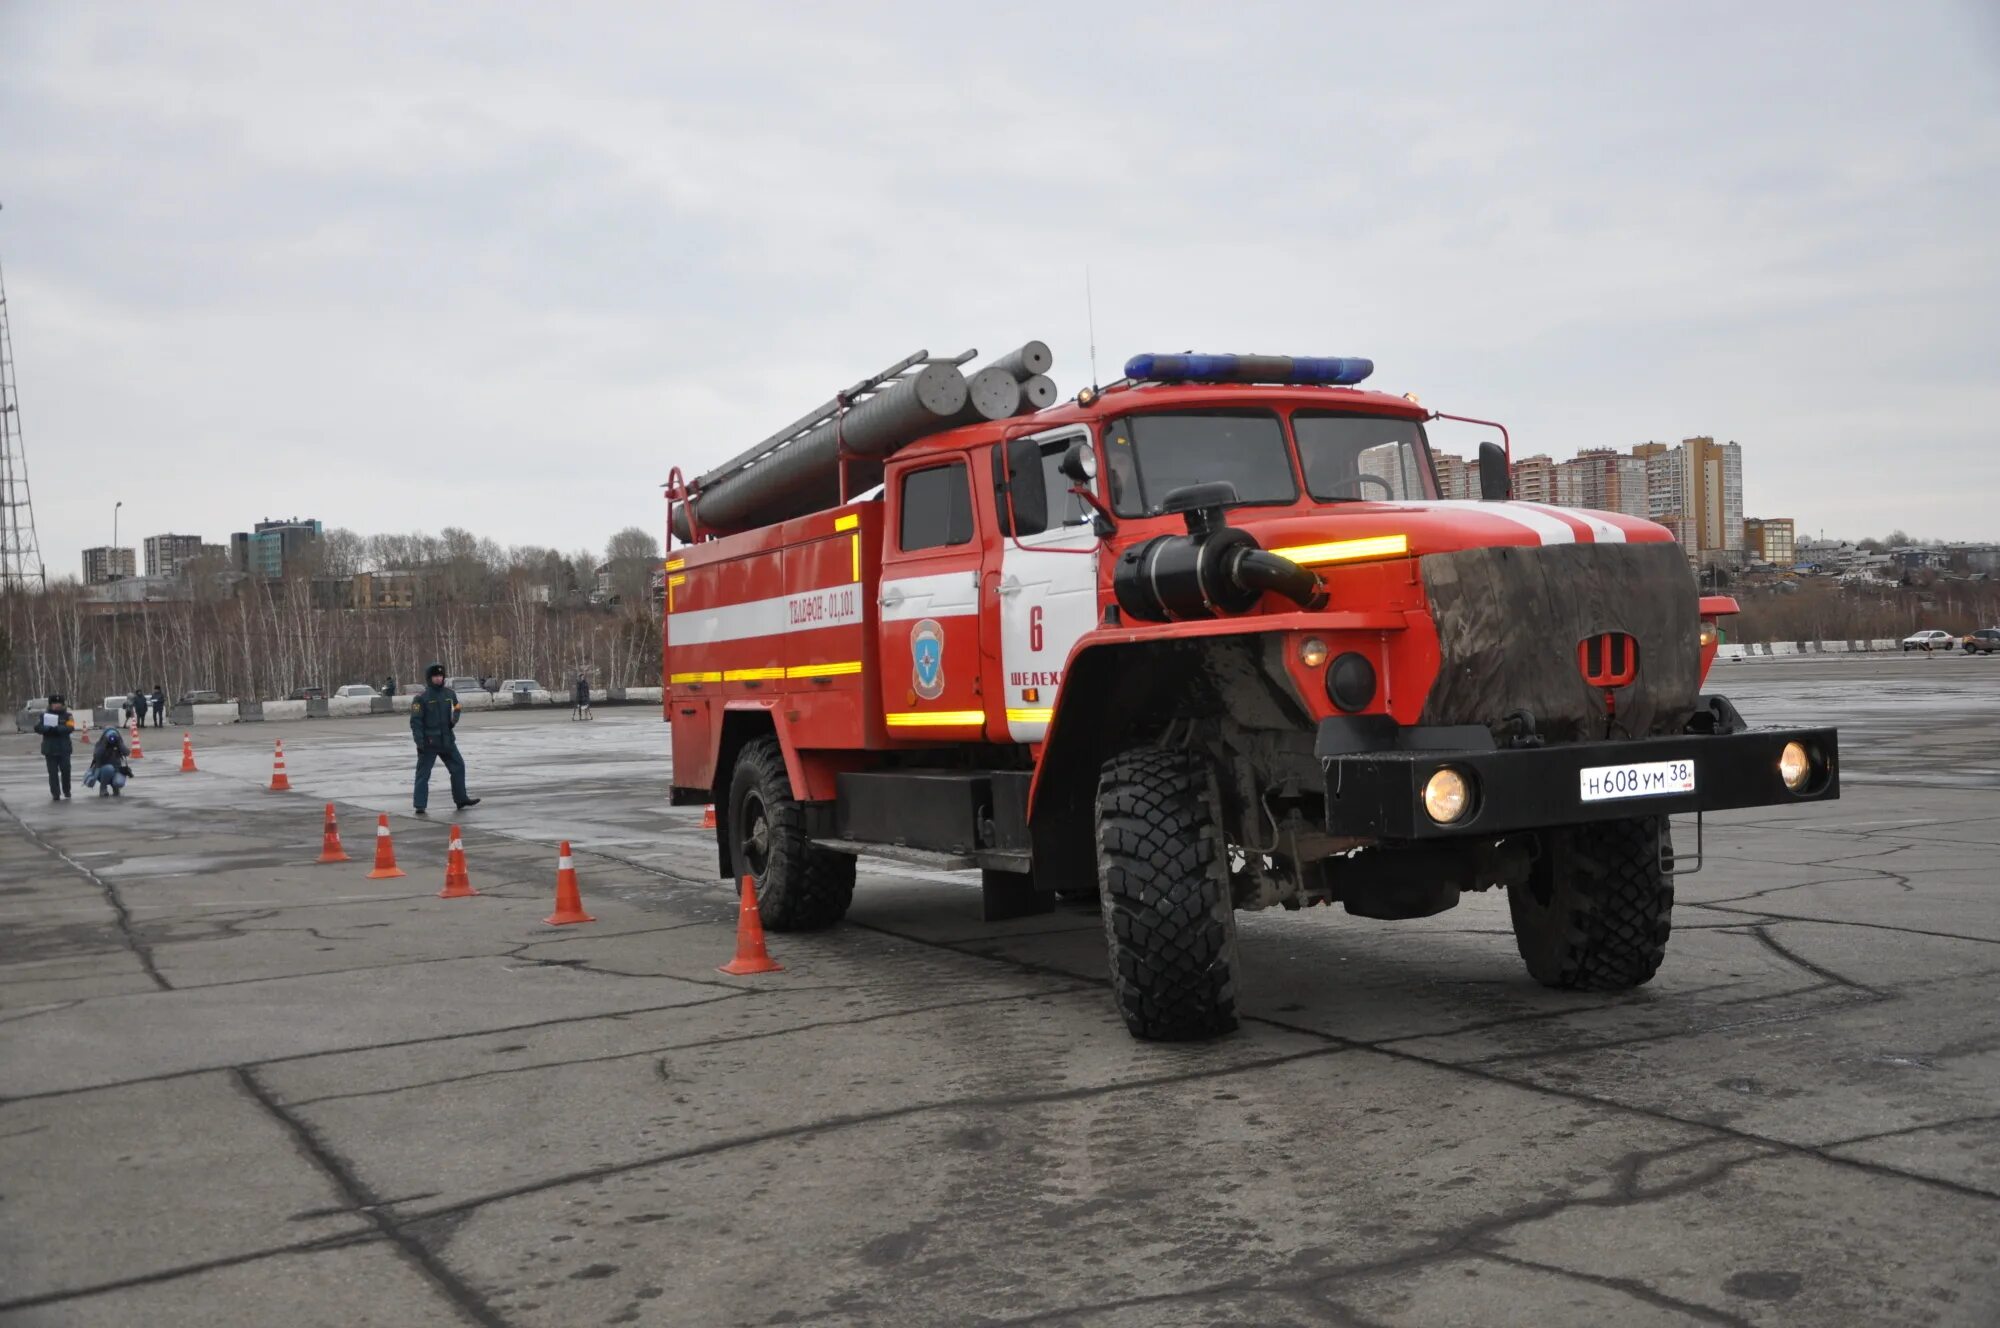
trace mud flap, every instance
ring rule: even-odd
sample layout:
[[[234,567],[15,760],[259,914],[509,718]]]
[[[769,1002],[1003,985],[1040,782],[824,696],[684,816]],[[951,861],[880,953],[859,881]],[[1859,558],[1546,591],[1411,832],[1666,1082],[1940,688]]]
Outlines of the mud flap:
[[[1030,874],[989,869],[981,869],[982,921],[992,922],[1051,912],[1055,905],[1055,895],[1037,890],[1034,877]]]

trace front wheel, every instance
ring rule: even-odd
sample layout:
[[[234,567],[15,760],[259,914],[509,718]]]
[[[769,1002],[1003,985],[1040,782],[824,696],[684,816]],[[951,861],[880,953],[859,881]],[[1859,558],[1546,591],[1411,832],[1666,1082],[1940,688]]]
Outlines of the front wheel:
[[[1661,965],[1670,931],[1673,897],[1671,829],[1663,816],[1592,823],[1546,833],[1527,882],[1509,886],[1509,903],[1517,947],[1532,977],[1547,987],[1594,991],[1621,991],[1649,982]]]
[[[781,750],[774,738],[764,737],[749,742],[738,753],[731,782],[729,831],[734,876],[753,878],[762,923],[775,932],[824,929],[841,920],[850,905],[855,879],[855,857],[815,847],[805,835],[803,815],[793,793]]]
[[[1212,771],[1199,758],[1182,751],[1142,746],[1119,755],[1102,768],[1096,808],[1098,870],[1114,1000],[1132,1035],[1145,1039],[1188,1040],[1225,1034],[1237,1026],[1235,979],[1237,944],[1218,792]]]

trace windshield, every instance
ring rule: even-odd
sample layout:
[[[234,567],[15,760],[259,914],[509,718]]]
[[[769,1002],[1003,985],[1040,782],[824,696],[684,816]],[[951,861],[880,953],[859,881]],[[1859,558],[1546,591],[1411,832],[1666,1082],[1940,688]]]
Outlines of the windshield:
[[[1419,421],[1380,415],[1300,411],[1293,415],[1293,427],[1308,491],[1318,500],[1415,500],[1427,497],[1424,481],[1424,431]]]
[[[1297,485],[1280,423],[1275,413],[1256,410],[1213,410],[1133,415],[1112,422],[1105,431],[1104,448],[1113,511],[1122,516],[1157,515],[1164,500],[1177,489],[1191,485],[1225,480],[1234,485],[1239,503],[1289,503],[1297,499]]]

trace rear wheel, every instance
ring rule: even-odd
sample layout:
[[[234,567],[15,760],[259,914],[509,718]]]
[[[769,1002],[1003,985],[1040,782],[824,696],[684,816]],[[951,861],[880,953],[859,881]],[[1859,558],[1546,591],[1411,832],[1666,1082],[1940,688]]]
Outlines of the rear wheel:
[[[1626,990],[1651,980],[1663,959],[1671,925],[1674,880],[1663,865],[1672,861],[1671,829],[1663,816],[1593,823],[1548,833],[1527,882],[1509,887],[1509,903],[1518,949],[1533,978],[1549,987],[1601,991]]]
[[[805,835],[803,814],[793,794],[781,750],[774,738],[753,739],[738,752],[731,783],[729,828],[734,876],[753,878],[762,923],[774,931],[814,930],[831,926],[842,918],[850,905],[855,879],[855,857],[814,847]]]
[[[1218,791],[1207,764],[1185,752],[1148,747],[1132,749],[1108,762],[1101,772],[1096,811],[1098,870],[1114,1000],[1134,1037],[1184,1041],[1227,1033],[1237,1026],[1235,980],[1237,946]]]

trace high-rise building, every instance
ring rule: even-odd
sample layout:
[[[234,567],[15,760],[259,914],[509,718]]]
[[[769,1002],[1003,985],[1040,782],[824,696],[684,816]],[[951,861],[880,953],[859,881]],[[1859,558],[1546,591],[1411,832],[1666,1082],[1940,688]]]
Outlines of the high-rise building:
[[[315,518],[294,518],[279,521],[267,520],[257,523],[251,532],[234,532],[230,539],[230,560],[236,571],[268,579],[279,579],[289,570],[296,570],[322,536],[322,524]]]
[[[1547,454],[1539,454],[1514,462],[1512,468],[1512,480],[1513,496],[1516,500],[1541,503],[1557,503],[1556,464]]]
[[[1687,438],[1678,446],[1650,442],[1634,448],[1633,456],[1643,460],[1647,469],[1648,517],[1668,527],[1691,557],[1701,562],[1738,562],[1744,554],[1741,446],[1734,441],[1718,444],[1709,435]]]
[[[1457,456],[1444,453],[1433,453],[1433,460],[1438,482],[1440,497],[1447,500],[1479,500],[1482,494],[1477,464]]]
[[[199,535],[164,534],[146,537],[143,541],[145,576],[171,578],[179,576],[187,562],[201,556],[205,547]]]
[[[1645,461],[1641,458],[1622,455],[1611,449],[1591,449],[1580,452],[1573,460],[1561,463],[1557,482],[1558,500],[1562,504],[1643,517],[1649,516]]]
[[[1744,523],[1744,553],[1749,560],[1767,562],[1781,568],[1791,568],[1797,560],[1794,518],[1745,518]]]
[[[136,576],[135,550],[129,547],[97,546],[83,550],[83,576],[85,584],[102,584]]]

